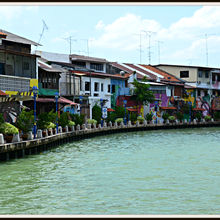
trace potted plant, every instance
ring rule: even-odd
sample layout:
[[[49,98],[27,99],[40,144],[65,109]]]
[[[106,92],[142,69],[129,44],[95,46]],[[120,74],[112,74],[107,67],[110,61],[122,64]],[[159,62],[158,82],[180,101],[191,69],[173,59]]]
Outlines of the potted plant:
[[[67,125],[70,131],[72,128],[72,126],[75,126],[75,122],[70,120],[68,121],[68,125]]]
[[[177,112],[176,116],[180,123],[181,122],[182,124],[184,116],[182,112]]]
[[[20,114],[17,118],[16,123],[16,127],[23,132],[21,136],[23,140],[27,140],[29,130],[30,131],[31,131],[34,123],[34,118],[33,111],[25,111],[25,109],[23,109]]]
[[[13,138],[14,133],[15,134],[18,134],[19,132],[19,130],[13,125],[9,123],[5,122],[1,124],[0,127],[0,134],[1,132],[4,136],[4,140],[5,139],[7,143],[11,143]]]
[[[169,114],[165,112],[164,112],[162,116],[162,117],[164,121],[164,125],[166,123],[169,117]]]
[[[96,128],[97,120],[93,119],[87,119],[87,124],[92,124],[90,125],[94,128]]]
[[[140,124],[144,124],[143,123],[145,119],[144,117],[140,116],[138,116],[137,118],[137,122],[138,120]]]
[[[54,133],[54,131],[55,127],[56,129],[56,124],[55,124],[51,122],[49,122],[46,128],[47,130],[48,128],[48,135],[52,135],[51,131],[50,130],[51,127]]]
[[[206,115],[204,118],[206,122],[212,121],[211,120],[211,116],[210,115]]]
[[[145,117],[149,125],[150,123],[151,122],[153,118],[153,114],[151,113],[147,113]]]
[[[130,119],[132,124],[135,124],[135,122],[137,119],[137,114],[133,112],[131,112],[130,115]]]
[[[173,117],[172,115],[168,117],[168,119],[170,123],[174,123],[176,119],[174,115]]]
[[[117,118],[115,121],[115,123],[118,123],[118,125],[121,125],[122,121],[123,123],[123,118]]]

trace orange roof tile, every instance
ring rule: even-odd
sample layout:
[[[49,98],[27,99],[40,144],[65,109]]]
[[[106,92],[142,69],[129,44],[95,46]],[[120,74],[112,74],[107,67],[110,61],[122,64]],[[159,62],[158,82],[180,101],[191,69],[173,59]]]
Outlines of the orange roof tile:
[[[165,80],[178,82],[182,82],[174,76],[163,71],[155,67],[153,67],[149,65],[140,65],[150,70],[154,71],[154,72],[159,74],[165,77]]]

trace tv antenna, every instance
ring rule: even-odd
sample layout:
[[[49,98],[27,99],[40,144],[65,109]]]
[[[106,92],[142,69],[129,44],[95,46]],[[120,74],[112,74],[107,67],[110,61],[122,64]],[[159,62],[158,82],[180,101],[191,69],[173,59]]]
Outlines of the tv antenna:
[[[156,34],[156,32],[151,31],[147,31],[141,30],[146,33],[146,36],[148,36],[149,44],[148,42],[149,47],[148,45],[148,50],[149,64],[150,66],[151,60],[151,50],[150,52],[151,48],[151,36],[152,34]]]
[[[41,34],[40,33],[40,38],[38,42],[38,44],[39,44],[41,40],[44,33],[45,29],[48,30],[49,29],[44,20],[42,20],[43,24],[43,28]],[[37,44],[37,46],[36,49],[38,46]]]
[[[75,41],[76,43],[77,39],[72,39],[73,36],[68,36],[70,37],[64,38],[63,39],[68,41],[70,46],[70,53],[71,55],[72,42],[73,41]]]

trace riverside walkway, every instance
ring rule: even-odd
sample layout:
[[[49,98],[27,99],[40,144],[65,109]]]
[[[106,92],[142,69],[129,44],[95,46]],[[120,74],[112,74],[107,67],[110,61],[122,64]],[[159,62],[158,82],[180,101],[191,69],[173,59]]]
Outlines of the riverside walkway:
[[[89,128],[84,125],[80,127],[80,126],[73,127],[71,131],[62,132],[62,128],[60,126],[57,134],[53,134],[43,137],[38,135],[36,139],[11,143],[1,144],[0,147],[0,161],[6,161],[10,159],[15,159],[24,157],[26,155],[36,154],[50,149],[66,143],[83,139],[97,136],[117,133],[126,132],[151,130],[166,129],[179,129],[188,128],[211,127],[220,127],[220,121],[214,121],[206,122],[193,122],[192,123],[186,122],[182,123],[162,124],[147,124],[146,122],[142,124],[136,123],[135,125],[131,125],[129,122],[128,125],[124,125],[123,123],[120,125],[115,124],[114,127],[111,123],[108,127],[106,123],[102,128],[99,124],[97,128],[91,128],[91,125]]]

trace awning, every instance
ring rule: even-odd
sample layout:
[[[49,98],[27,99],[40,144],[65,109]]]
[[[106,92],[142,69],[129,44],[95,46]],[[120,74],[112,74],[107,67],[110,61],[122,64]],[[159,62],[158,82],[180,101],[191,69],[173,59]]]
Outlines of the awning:
[[[108,107],[107,112],[114,112],[115,110],[111,108],[109,108]]]
[[[63,97],[61,97],[58,99],[58,103],[65,104],[73,105],[77,105],[78,104],[74,102]],[[36,100],[37,102],[46,103],[51,102],[55,102],[55,99],[53,98],[37,98]]]
[[[161,106],[160,108],[163,110],[176,110],[177,108],[172,106],[164,107]]]
[[[139,110],[132,108],[127,108],[128,111],[133,112],[137,112]]]
[[[201,108],[194,108],[191,110],[196,111],[205,111],[205,109]]]

